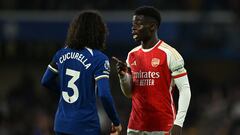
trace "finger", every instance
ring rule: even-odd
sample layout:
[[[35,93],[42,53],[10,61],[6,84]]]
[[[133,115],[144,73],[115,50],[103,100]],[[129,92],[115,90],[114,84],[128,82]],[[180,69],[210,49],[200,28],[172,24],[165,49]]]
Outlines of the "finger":
[[[113,125],[111,128],[111,133],[117,132],[116,131],[116,130]]]
[[[112,59],[119,63],[122,63],[122,61],[118,59],[118,58],[113,56]]]
[[[124,67],[128,65],[124,62],[113,56],[112,59],[117,62],[117,66],[122,67]]]
[[[125,72],[122,70],[118,72],[119,74],[123,75],[127,72]]]

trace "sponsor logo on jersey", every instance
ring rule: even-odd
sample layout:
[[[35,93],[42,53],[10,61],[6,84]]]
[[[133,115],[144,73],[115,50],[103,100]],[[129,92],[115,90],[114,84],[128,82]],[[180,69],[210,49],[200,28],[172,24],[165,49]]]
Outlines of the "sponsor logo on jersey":
[[[153,58],[151,62],[151,64],[153,67],[157,67],[160,63],[160,59],[156,58]]]
[[[158,72],[154,72],[150,71],[146,72],[142,72],[141,70],[138,72],[133,72],[133,77],[136,78],[140,79],[143,78],[159,78],[160,77],[160,73]]]
[[[141,70],[138,72],[132,72],[133,76],[134,79],[138,81],[135,81],[135,84],[141,86],[154,86],[155,84],[155,79],[160,78],[160,72],[154,72],[150,71],[146,72],[142,72]]]

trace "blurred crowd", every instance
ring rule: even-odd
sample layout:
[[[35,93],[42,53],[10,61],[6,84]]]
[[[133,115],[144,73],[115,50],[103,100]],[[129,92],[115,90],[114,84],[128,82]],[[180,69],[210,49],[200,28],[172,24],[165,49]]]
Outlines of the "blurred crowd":
[[[198,11],[221,10],[238,10],[239,12],[239,7],[240,3],[239,0],[184,0],[171,0],[171,2],[167,0],[123,0],[119,1],[111,0],[87,0],[89,1],[81,0],[67,0],[69,1],[61,0],[26,0],[23,2],[19,0],[12,0],[4,1],[6,0],[1,0],[0,3],[0,9],[7,10],[76,10],[90,8],[94,9],[107,10],[130,10],[135,8],[141,5],[153,5],[162,10],[191,10]]]

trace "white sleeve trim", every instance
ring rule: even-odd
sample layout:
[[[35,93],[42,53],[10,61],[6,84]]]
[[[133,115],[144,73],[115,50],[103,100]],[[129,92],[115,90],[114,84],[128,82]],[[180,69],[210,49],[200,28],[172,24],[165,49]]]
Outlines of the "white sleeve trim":
[[[179,92],[178,109],[175,121],[174,122],[175,125],[179,125],[179,126],[183,127],[183,124],[186,116],[190,101],[191,97],[190,84],[189,86],[188,76],[187,75],[177,78],[174,79],[175,83],[178,88]]]
[[[58,73],[58,70],[54,68],[49,64],[48,66],[50,70],[56,73]]]
[[[96,81],[103,78],[109,78],[109,75],[102,75],[95,77],[95,79]]]

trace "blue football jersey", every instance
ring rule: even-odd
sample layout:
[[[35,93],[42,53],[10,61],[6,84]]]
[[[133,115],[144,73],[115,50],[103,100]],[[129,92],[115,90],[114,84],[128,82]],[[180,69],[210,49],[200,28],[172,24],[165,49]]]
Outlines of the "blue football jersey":
[[[57,51],[48,67],[54,73],[58,74],[59,78],[60,90],[61,94],[57,111],[55,117],[54,130],[59,132],[75,134],[90,134],[88,135],[100,134],[100,126],[99,121],[96,104],[96,81],[103,78],[109,78],[110,66],[108,57],[100,51],[87,48],[82,49],[81,51],[68,48],[62,48],[61,50]]]

